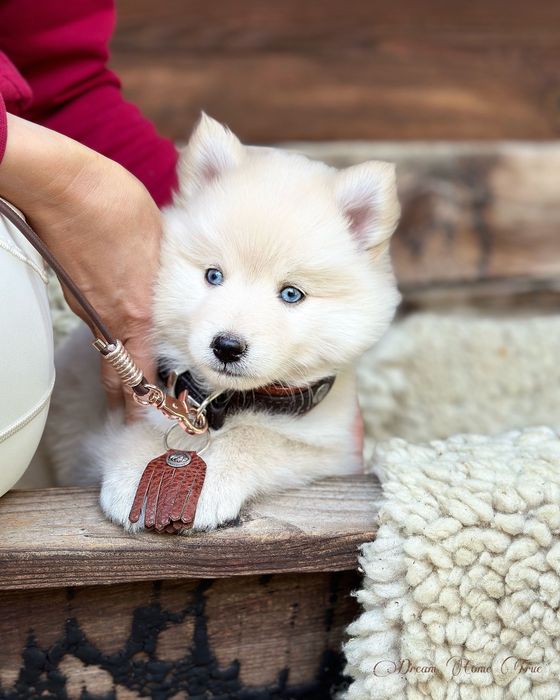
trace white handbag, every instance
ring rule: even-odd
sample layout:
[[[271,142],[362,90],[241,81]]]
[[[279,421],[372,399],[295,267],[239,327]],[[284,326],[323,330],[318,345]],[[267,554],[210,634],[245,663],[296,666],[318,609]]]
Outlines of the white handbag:
[[[47,292],[47,275],[42,258],[15,227],[0,214],[0,497],[12,487],[25,472],[38,446],[45,424],[55,377],[52,327]]]

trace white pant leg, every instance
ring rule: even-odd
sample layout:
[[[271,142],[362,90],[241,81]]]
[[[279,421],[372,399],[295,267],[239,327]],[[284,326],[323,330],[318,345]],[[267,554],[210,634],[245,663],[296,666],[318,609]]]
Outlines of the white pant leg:
[[[0,497],[12,487],[25,472],[37,448],[44,428],[54,381],[53,340],[52,327],[47,292],[47,277],[41,257],[14,226],[0,215]]]

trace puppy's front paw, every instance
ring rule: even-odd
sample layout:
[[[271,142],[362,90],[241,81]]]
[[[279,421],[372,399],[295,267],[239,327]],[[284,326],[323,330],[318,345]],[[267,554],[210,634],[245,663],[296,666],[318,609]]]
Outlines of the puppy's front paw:
[[[130,522],[129,516],[136,492],[140,476],[127,474],[127,478],[115,479],[105,479],[102,485],[100,495],[100,505],[107,518],[113,522],[121,525],[127,530],[131,532],[136,532],[143,529],[143,516],[138,522],[134,523]]]
[[[183,529],[180,534],[187,534],[195,530],[211,530],[237,519],[244,500],[243,494],[238,489],[232,489],[225,479],[220,479],[209,469],[198,501],[192,528]],[[138,521],[134,523],[130,522],[129,517],[143,469],[139,468],[133,469],[114,470],[111,475],[103,481],[100,496],[100,504],[103,511],[111,521],[121,525],[129,532],[137,532],[144,529],[144,512],[142,512]]]
[[[107,439],[103,452],[100,456],[103,476],[100,497],[100,506],[107,517],[112,521],[123,526],[127,530],[133,532],[143,529],[143,514],[136,524],[129,521],[129,516],[142,475],[147,466],[161,450],[161,438],[151,426],[141,423],[125,427]]]
[[[199,499],[193,524],[193,530],[210,530],[226,524],[233,524],[238,518],[245,498],[239,489],[232,488],[228,481],[214,478],[212,474],[208,474]]]
[[[147,465],[155,459],[161,437],[150,431],[148,426],[140,426],[134,425],[122,430],[107,447],[103,459],[103,477],[100,499],[101,508],[110,520],[121,525],[131,533],[144,529],[144,511],[136,523],[130,523],[129,516],[142,475]],[[206,474],[198,502],[192,527],[183,531],[183,535],[193,530],[210,530],[235,520],[239,515],[242,505],[249,495],[247,480],[233,470],[230,457],[223,454],[215,446],[208,456]]]

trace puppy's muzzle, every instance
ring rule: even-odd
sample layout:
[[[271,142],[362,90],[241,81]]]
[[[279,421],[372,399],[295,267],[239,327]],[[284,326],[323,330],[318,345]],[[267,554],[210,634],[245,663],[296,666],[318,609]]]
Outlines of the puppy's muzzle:
[[[216,358],[225,364],[239,361],[246,352],[247,348],[247,343],[240,337],[230,334],[218,334],[212,341],[210,346],[213,351]]]

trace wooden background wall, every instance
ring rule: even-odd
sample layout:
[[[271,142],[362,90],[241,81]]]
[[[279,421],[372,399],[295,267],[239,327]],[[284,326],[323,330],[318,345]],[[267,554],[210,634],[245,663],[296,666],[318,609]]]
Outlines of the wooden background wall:
[[[560,2],[553,0],[256,0],[157,0],[117,0],[118,18],[111,63],[123,80],[126,95],[143,109],[165,135],[181,141],[187,137],[201,109],[226,123],[247,142],[260,143],[299,141],[298,150],[341,167],[372,158],[396,161],[403,215],[393,243],[393,257],[401,289],[413,309],[426,304],[425,288],[429,288],[429,304],[455,303],[476,293],[484,306],[492,298],[546,302],[550,308],[557,308],[560,290],[560,144],[549,143],[560,136]],[[496,141],[521,140],[531,142],[523,146]],[[407,144],[414,139],[428,141],[422,146]],[[386,142],[372,146],[359,140]],[[327,145],[338,140],[355,144]],[[486,141],[479,145],[457,141]]]
[[[560,135],[560,4],[554,0],[398,0],[220,0],[117,0],[118,27],[113,44],[113,65],[123,79],[127,95],[149,115],[166,135],[183,140],[201,108],[228,124],[243,138],[256,143],[285,140],[381,139],[552,139]]]

